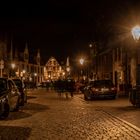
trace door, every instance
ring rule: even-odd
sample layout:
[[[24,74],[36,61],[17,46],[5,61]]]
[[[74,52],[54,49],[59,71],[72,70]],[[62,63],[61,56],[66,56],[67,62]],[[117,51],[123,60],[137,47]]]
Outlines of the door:
[[[10,80],[8,80],[8,84],[9,90],[10,91],[9,94],[9,98],[10,110],[14,110],[16,107],[18,100],[18,94],[17,89],[14,83]]]

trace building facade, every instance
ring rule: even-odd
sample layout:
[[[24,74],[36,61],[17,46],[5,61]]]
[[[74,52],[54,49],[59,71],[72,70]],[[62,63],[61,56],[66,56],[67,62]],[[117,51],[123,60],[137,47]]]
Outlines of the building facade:
[[[65,71],[62,67],[54,57],[50,57],[46,64],[45,63],[44,72],[44,79],[47,80],[57,80],[59,78],[65,78]]]
[[[30,60],[30,57],[28,48],[27,43],[26,43],[25,47],[24,52],[19,52],[15,47],[14,50],[11,42],[11,47],[9,53],[7,50],[7,42],[5,41],[0,41],[0,59],[4,61],[4,65],[2,69],[1,70],[1,77],[18,77],[26,81],[36,82],[37,84],[43,81],[44,79],[44,70],[43,72],[44,66],[40,64],[40,54],[39,49],[35,57],[35,61]],[[22,55],[22,57],[18,57],[20,56],[21,53]]]
[[[130,41],[128,45],[126,42],[122,41],[123,42],[119,41],[121,42],[114,44],[116,45],[109,44],[107,49],[99,53],[99,51],[96,56],[95,58],[94,56],[94,61],[96,61],[96,65],[94,66],[97,72],[97,77],[100,79],[107,79],[105,78],[111,79],[117,88],[120,93],[125,93],[129,94],[128,90],[130,89],[137,84],[140,84],[140,57],[139,52],[140,54],[140,48],[138,47],[134,47],[134,43],[133,45]]]

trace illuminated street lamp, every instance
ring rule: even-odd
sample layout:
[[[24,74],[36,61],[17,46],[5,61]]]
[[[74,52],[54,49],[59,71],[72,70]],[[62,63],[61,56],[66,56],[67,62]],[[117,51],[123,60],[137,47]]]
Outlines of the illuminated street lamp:
[[[14,69],[16,65],[14,64],[16,63],[12,63],[11,65],[12,69]]]
[[[21,79],[25,80],[25,75],[26,71],[24,70],[23,69],[20,73],[20,75]]]
[[[79,61],[82,67],[83,67],[85,61],[84,58],[80,58]],[[83,68],[81,68],[81,76],[84,76],[83,75]],[[82,78],[83,78],[84,77],[82,77]]]
[[[35,80],[34,78],[34,80],[36,84],[38,83],[37,80],[37,73],[34,73]]]
[[[79,61],[81,65],[83,65],[85,60],[82,58],[81,57]]]
[[[26,72],[25,70],[22,71],[24,75]]]
[[[134,48],[132,51],[132,55],[130,63],[131,65],[131,76],[132,86],[136,86],[137,82],[137,48]],[[140,26],[136,25],[138,26],[133,27],[131,31],[133,38],[137,44],[140,38]]]
[[[11,68],[10,72],[10,76],[13,77],[16,75],[15,72],[15,70],[14,70],[16,66],[15,63],[11,63],[11,67],[10,70]]]
[[[89,47],[92,48],[92,44],[89,44]]]
[[[140,37],[140,26],[136,25],[138,26],[133,27],[131,31],[133,37],[135,41],[139,41]]]

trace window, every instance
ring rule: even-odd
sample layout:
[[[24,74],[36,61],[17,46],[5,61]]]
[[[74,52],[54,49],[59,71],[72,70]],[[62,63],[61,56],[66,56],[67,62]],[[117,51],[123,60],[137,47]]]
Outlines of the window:
[[[6,89],[7,87],[6,80],[2,79],[0,79],[0,91],[2,91]]]

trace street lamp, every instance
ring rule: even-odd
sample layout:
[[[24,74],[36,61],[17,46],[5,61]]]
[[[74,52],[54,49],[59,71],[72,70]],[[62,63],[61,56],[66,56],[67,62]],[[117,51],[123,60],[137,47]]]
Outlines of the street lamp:
[[[25,80],[26,75],[25,77],[25,75],[26,71],[24,70],[22,70],[20,74],[21,79]]]
[[[35,79],[35,83],[37,84],[38,83],[37,80],[37,73],[34,73]]]
[[[132,54],[130,63],[131,65],[131,78],[132,86],[136,86],[137,82],[137,48],[134,48],[131,53]],[[137,44],[138,40],[139,42],[140,36],[140,26],[136,25],[138,26],[133,27],[131,31],[133,38]]]
[[[85,61],[84,58],[80,58],[79,61],[81,65],[81,67],[84,67],[83,66]],[[81,78],[83,75],[83,69],[81,68]]]
[[[15,63],[11,63],[11,65],[10,76],[13,77],[17,74],[15,74],[15,70],[16,64]]]
[[[34,73],[35,78],[37,75],[37,73]]]
[[[89,47],[92,48],[92,44],[89,44]]]
[[[140,26],[136,25],[138,26],[133,27],[131,31],[133,37],[136,42],[139,41],[140,37]]]
[[[12,69],[14,69],[16,65],[14,64],[16,63],[12,63],[11,65]]]
[[[83,65],[85,60],[82,58],[81,57],[79,61],[81,65]]]

